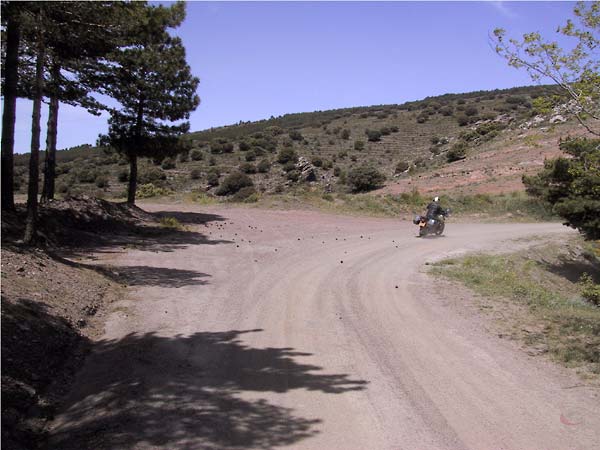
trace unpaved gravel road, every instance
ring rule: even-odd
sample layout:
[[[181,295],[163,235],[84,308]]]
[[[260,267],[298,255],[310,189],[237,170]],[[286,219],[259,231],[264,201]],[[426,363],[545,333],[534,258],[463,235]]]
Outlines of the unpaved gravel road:
[[[129,297],[116,304],[106,326],[106,333],[89,358],[51,431],[52,449],[149,449],[251,448],[340,449],[596,449],[600,443],[600,401],[598,389],[582,386],[569,372],[539,358],[529,357],[515,345],[485,331],[485,319],[461,312],[459,291],[436,292],[423,264],[457,252],[522,247],[530,236],[550,235],[562,240],[571,231],[557,224],[450,224],[444,238],[416,239],[414,225],[401,221],[330,216],[312,212],[282,212],[245,209],[187,209],[171,214],[208,239],[192,233],[171,242],[100,254],[96,264],[111,264],[133,284]],[[166,210],[169,206],[153,205],[147,209]]]

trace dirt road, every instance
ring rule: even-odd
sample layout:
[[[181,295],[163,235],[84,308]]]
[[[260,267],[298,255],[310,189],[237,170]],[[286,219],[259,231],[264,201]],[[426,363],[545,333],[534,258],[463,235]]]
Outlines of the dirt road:
[[[188,449],[211,448],[403,449],[593,449],[600,443],[600,399],[598,390],[584,387],[564,370],[527,354],[485,330],[485,319],[461,313],[459,292],[436,292],[423,263],[457,252],[522,246],[528,236],[553,234],[559,240],[570,232],[558,224],[449,224],[446,238],[416,239],[413,224],[391,220],[347,218],[308,212],[282,212],[239,209],[189,210],[171,214],[194,229],[188,239],[102,254],[96,264],[112,264],[133,283],[129,297],[117,304],[106,326],[106,334],[88,360],[51,432],[53,448],[70,449]],[[166,210],[167,206],[154,205],[153,210]]]

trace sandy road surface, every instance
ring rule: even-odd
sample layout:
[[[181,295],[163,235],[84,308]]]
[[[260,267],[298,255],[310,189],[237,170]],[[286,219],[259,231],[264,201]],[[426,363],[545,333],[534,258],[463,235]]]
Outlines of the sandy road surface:
[[[87,362],[51,431],[53,448],[186,449],[209,448],[404,449],[594,449],[600,442],[600,399],[598,390],[582,387],[565,371],[526,355],[513,345],[485,332],[482,321],[455,308],[457,292],[434,292],[422,263],[456,252],[521,245],[527,236],[550,234],[561,240],[569,232],[564,226],[545,224],[517,225],[449,224],[446,238],[416,240],[414,225],[397,221],[337,217],[308,212],[282,212],[219,208],[203,214],[188,207],[187,213],[172,213],[208,239],[190,239],[103,254],[96,263],[114,265],[135,284],[128,298],[115,305],[104,336]]]

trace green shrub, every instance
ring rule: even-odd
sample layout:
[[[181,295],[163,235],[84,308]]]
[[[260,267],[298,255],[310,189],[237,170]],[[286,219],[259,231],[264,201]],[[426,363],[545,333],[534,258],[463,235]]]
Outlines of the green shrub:
[[[257,156],[254,150],[251,150],[247,152],[245,156],[245,160],[248,162],[251,162],[256,160],[256,156]]]
[[[102,188],[107,188],[109,185],[109,180],[107,176],[103,174],[100,174],[96,176],[95,181],[95,185],[99,188],[104,189]]]
[[[354,143],[354,150],[361,151],[365,148],[365,142],[361,140],[356,140]],[[344,158],[347,156],[347,152],[340,152],[339,156],[343,159]]]
[[[241,141],[239,144],[239,150],[242,151],[246,151],[250,150],[251,146],[247,141]]]
[[[183,227],[181,223],[174,217],[161,217],[160,221],[159,221],[161,226],[167,228],[176,229],[174,230],[179,230],[183,229]]]
[[[337,167],[334,167],[333,174],[334,176],[339,177],[341,175],[342,171],[342,170],[339,166],[335,166]]]
[[[311,163],[316,167],[322,167],[323,165],[323,161],[321,157],[317,156],[311,159]]]
[[[406,161],[399,161],[396,166],[395,171],[396,174],[402,173],[408,170],[410,166],[410,164]]]
[[[138,182],[142,184],[156,183],[162,180],[166,180],[166,175],[161,169],[154,167],[150,167],[142,170],[138,173]]]
[[[353,192],[362,192],[371,190],[380,187],[385,179],[385,176],[372,166],[361,166],[350,170],[347,177],[347,181]]]
[[[121,169],[118,173],[117,177],[119,182],[127,182],[129,178],[129,173],[128,169]]]
[[[215,166],[217,161],[216,162],[216,158],[213,156],[210,157],[208,162],[210,166]]]
[[[175,169],[176,167],[175,161],[171,158],[165,158],[162,163],[161,166],[163,170],[168,170]]]
[[[300,171],[294,168],[294,169],[289,171],[286,176],[288,180],[296,182],[297,181],[298,181],[301,175]]]
[[[448,105],[441,108],[440,108],[439,112],[444,116],[452,116],[454,111],[453,110],[452,106],[451,106]]]
[[[448,152],[446,156],[448,162],[452,162],[460,160],[465,159],[466,155],[466,146],[463,142],[459,142],[454,145]]]
[[[243,163],[245,164],[240,165],[239,170],[244,173],[247,174],[255,174],[257,171],[257,169],[255,165],[249,162]]]
[[[285,172],[289,172],[296,169],[296,163],[289,161],[283,165],[283,169]]]
[[[216,171],[212,170],[207,173],[207,184],[212,187],[218,186],[219,184],[219,173]]]
[[[303,140],[303,137],[300,131],[296,130],[291,130],[288,134],[290,139],[294,141],[299,141]]]
[[[416,119],[417,123],[422,124],[424,123],[428,120],[428,116],[426,115],[418,115]]]
[[[393,133],[395,133],[399,132],[399,127],[395,125],[390,127],[390,131]]]
[[[349,139],[351,134],[350,130],[346,129],[343,129],[341,133],[341,137],[342,139],[347,140]]]
[[[291,162],[295,163],[298,159],[298,157],[295,151],[291,148],[283,148],[279,153],[276,161],[283,165],[289,163],[287,162]]]
[[[160,196],[164,196],[171,195],[172,191],[166,188],[158,187],[151,183],[142,184],[137,186],[136,196],[139,198],[150,198]]]
[[[56,191],[59,193],[64,194],[68,192],[69,190],[69,185],[63,182],[59,182],[56,186]]]
[[[257,166],[257,169],[259,173],[268,173],[270,169],[271,166],[269,161],[270,160],[264,159],[260,161]]]
[[[600,306],[600,285],[594,282],[593,278],[588,274],[584,273],[579,280],[579,284],[581,288],[581,293],[584,298],[588,301],[597,306]]]
[[[459,126],[465,126],[469,124],[469,119],[465,114],[461,113],[456,116],[456,119]]]
[[[204,159],[204,154],[201,150],[197,149],[194,149],[190,151],[190,158],[194,161],[200,161]]]
[[[478,109],[474,106],[470,106],[466,107],[464,112],[466,116],[470,117],[478,114]]]
[[[328,170],[332,168],[333,166],[333,162],[327,159],[323,159],[322,166],[322,167],[324,170]]]
[[[189,152],[185,151],[180,153],[179,152],[178,158],[179,162],[183,163],[189,161]]]
[[[381,132],[378,130],[374,130],[368,129],[364,131],[367,136],[368,141],[373,142],[375,142],[380,141],[381,137]]]
[[[386,136],[391,134],[391,129],[388,127],[382,127],[379,131],[382,136]]]
[[[80,183],[94,183],[96,178],[98,175],[97,170],[83,169],[77,173],[77,178]]]
[[[193,168],[190,173],[190,177],[192,180],[196,180],[201,178],[201,173],[200,169],[196,168]]]
[[[234,194],[244,187],[254,186],[253,185],[252,179],[247,175],[240,172],[233,172],[225,178],[216,192],[217,195],[221,196]]]
[[[234,149],[234,145],[226,139],[222,138],[218,138],[210,144],[210,152],[213,154],[219,154],[232,153]]]
[[[235,201],[240,201],[248,203],[253,202],[257,202],[258,198],[257,192],[253,186],[247,186],[242,188],[237,192],[233,195],[232,200]]]

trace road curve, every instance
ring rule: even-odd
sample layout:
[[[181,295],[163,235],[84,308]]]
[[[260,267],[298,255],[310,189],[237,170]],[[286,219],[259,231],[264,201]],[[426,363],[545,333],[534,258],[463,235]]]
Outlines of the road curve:
[[[100,257],[96,264],[112,264],[119,276],[130,279],[129,296],[113,306],[105,334],[88,359],[50,432],[52,448],[193,449],[199,448],[400,449],[594,449],[600,441],[600,401],[598,390],[577,386],[571,374],[544,361],[529,357],[512,344],[486,332],[483,321],[448,305],[457,301],[458,292],[435,290],[423,264],[459,252],[522,247],[529,237],[547,235],[562,240],[570,231],[556,224],[449,224],[444,238],[416,239],[414,225],[401,221],[344,217],[308,212],[216,208],[212,210],[152,205],[153,210],[179,209],[171,213],[194,230],[168,242],[150,242]]]

